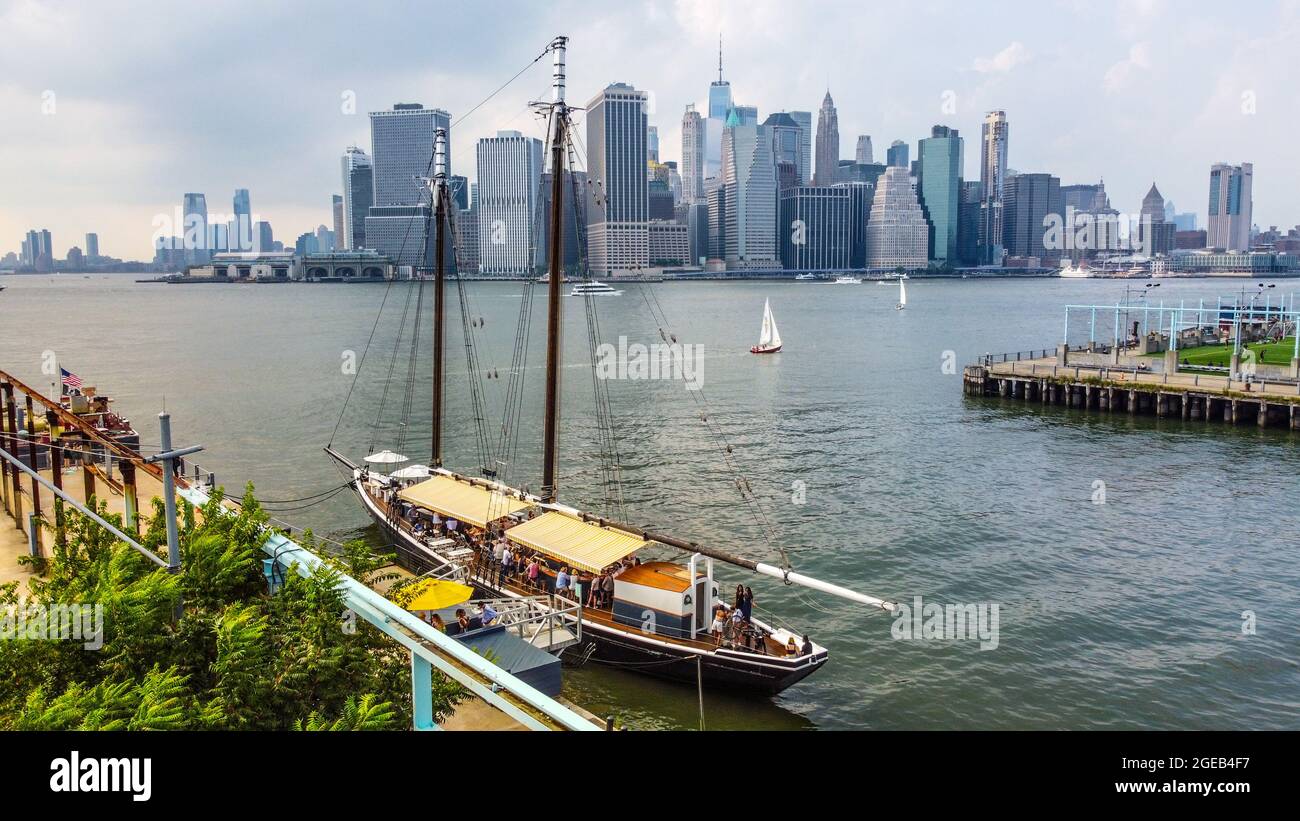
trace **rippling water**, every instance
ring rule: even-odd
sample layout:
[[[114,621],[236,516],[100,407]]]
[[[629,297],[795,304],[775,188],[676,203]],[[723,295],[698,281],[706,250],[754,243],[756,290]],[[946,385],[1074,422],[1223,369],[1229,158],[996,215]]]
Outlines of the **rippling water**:
[[[911,281],[907,311],[895,311],[896,288],[805,283],[675,283],[634,287],[598,303],[603,339],[658,340],[648,303],[657,298],[679,342],[703,344],[706,413],[732,447],[797,569],[899,602],[999,603],[999,646],[982,652],[976,642],[894,641],[889,616],[741,572],[723,571],[724,580],[752,585],[760,607],[813,634],[833,655],[824,670],[773,700],[704,696],[708,728],[1300,728],[1300,434],[1121,415],[1111,418],[1005,400],[964,399],[959,368],[983,353],[1050,347],[1061,334],[1063,305],[1121,299],[1124,285],[1099,281]],[[346,351],[363,352],[382,300],[388,301],[334,444],[354,456],[396,442],[408,361],[394,337],[409,286],[164,286],[68,275],[6,278],[0,300],[0,366],[40,386],[43,351],[114,396],[148,443],[157,441],[153,416],[167,402],[178,444],[205,444],[200,460],[231,489],[253,480],[264,499],[302,498],[340,482],[324,453],[353,379],[341,372]],[[618,427],[629,519],[768,561],[779,557],[739,498],[697,401],[680,382],[615,381],[609,387]],[[579,506],[599,506],[598,449],[582,301],[566,297],[562,498]],[[695,727],[699,721],[695,691],[616,670],[591,666],[566,673],[566,694],[587,707],[639,727]],[[486,383],[492,415],[499,414],[523,285],[516,283],[468,283],[472,315],[483,317],[481,360],[504,376]],[[448,463],[469,471],[478,463],[456,293],[450,291]],[[515,482],[538,485],[544,293],[534,307],[524,430],[510,470]],[[355,500],[344,495],[284,518],[336,538],[375,535]],[[428,451],[428,357],[417,363],[414,408],[402,447],[416,459]],[[1194,280],[1162,283],[1166,304],[1235,293],[1232,281]],[[770,298],[786,348],[776,356],[752,357],[765,297]],[[395,346],[395,381],[376,437],[374,425]],[[1257,635],[1242,635],[1242,611],[1256,613]],[[1106,503],[1092,503],[1094,480],[1106,483]],[[792,504],[796,481],[807,487],[804,504]],[[957,373],[942,369],[946,351],[956,354]]]

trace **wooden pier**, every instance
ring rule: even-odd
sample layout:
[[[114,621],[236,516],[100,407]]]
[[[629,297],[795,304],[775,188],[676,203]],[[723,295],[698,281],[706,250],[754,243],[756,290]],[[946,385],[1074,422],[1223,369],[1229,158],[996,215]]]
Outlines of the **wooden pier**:
[[[1141,414],[1195,421],[1220,421],[1232,425],[1253,424],[1259,427],[1278,427],[1300,430],[1300,383],[1233,380],[1226,376],[1180,372],[1169,373],[1085,364],[1060,364],[1067,356],[1059,352],[1054,356],[1011,358],[1017,355],[1003,356],[1003,362],[987,356],[981,363],[963,369],[963,390],[969,396],[994,396],[1105,413]]]

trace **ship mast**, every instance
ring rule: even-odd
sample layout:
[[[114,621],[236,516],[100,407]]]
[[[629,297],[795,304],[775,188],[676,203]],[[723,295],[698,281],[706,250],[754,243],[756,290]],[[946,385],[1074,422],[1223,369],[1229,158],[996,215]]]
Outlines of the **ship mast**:
[[[553,74],[552,101],[538,105],[550,109],[551,168],[552,180],[548,258],[548,308],[543,466],[541,496],[547,502],[557,499],[558,440],[560,409],[561,310],[563,275],[563,173],[568,121],[568,108],[565,101],[565,60],[567,37],[558,35],[548,47],[553,56]]]
[[[434,177],[431,188],[434,202],[435,260],[435,279],[433,343],[432,434],[430,467],[441,467],[443,462],[442,443],[442,421],[444,406],[444,350],[445,332],[444,309],[445,252],[447,218],[446,207],[447,197],[446,129],[436,129],[435,134],[434,163]]]

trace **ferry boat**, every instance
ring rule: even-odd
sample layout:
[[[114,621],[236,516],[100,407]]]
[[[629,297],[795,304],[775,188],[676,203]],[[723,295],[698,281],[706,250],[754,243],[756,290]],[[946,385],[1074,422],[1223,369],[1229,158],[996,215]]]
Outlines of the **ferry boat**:
[[[863,278],[844,275],[835,278],[832,284],[861,284]]]
[[[575,596],[581,605],[582,641],[561,651],[566,659],[621,665],[629,671],[737,691],[777,694],[823,667],[829,650],[802,632],[753,613],[753,598],[725,596],[714,565],[720,563],[893,613],[893,603],[794,571],[778,541],[771,542],[783,555],[783,566],[764,563],[578,509],[559,501],[559,387],[564,271],[560,265],[563,236],[557,227],[552,234],[548,306],[541,492],[535,494],[497,479],[497,470],[485,468],[480,479],[443,466],[444,254],[435,252],[433,419],[430,464],[390,469],[409,460],[403,454],[380,450],[359,463],[327,445],[326,453],[344,469],[364,508],[394,547],[399,564],[414,573],[462,580],[484,598],[546,597],[543,609],[569,613]],[[552,168],[564,169],[566,136],[572,125],[564,98],[565,37],[556,37],[548,47],[554,58],[553,102],[534,104],[546,111]],[[436,131],[434,178],[431,182],[435,218],[428,224],[453,228],[437,234],[455,236],[453,206],[447,182],[445,130]],[[551,226],[563,226],[564,174],[553,174]],[[497,560],[498,545],[512,557],[510,565]],[[468,317],[467,348],[472,346],[474,319]],[[576,575],[578,591],[563,583]]]
[[[795,281],[812,281],[817,279],[816,275],[810,272],[806,272],[798,274],[794,277]]]
[[[1086,267],[1082,267],[1075,263],[1071,263],[1070,265],[1062,267],[1059,272],[1060,278],[1092,278],[1094,275],[1093,269]]]
[[[612,296],[621,295],[623,292],[605,283],[594,280],[575,283],[570,293],[570,296],[593,296],[608,295]]]

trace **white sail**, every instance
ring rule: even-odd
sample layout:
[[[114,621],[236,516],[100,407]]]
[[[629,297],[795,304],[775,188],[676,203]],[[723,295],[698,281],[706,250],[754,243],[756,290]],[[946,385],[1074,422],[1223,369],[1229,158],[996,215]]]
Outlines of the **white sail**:
[[[905,286],[905,281],[901,278],[899,279],[900,284],[899,307],[905,307],[907,303],[907,298]]]
[[[776,325],[775,320],[770,308],[770,301],[765,299],[765,305],[758,347],[764,348],[773,347],[779,347],[781,343],[779,332]]]

